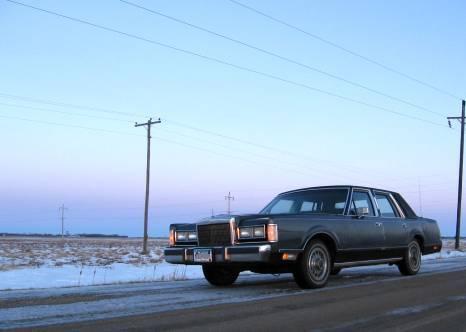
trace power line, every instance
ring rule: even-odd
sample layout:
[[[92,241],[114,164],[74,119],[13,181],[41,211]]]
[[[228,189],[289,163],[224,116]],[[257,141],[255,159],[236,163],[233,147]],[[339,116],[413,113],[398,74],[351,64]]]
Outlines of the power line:
[[[315,172],[327,175],[329,174],[333,174],[337,176],[342,176],[339,174],[331,173],[327,170],[324,171],[319,169],[313,168],[305,165],[301,165],[294,163],[287,162],[282,160],[278,161],[276,157],[269,155],[258,154],[253,152],[242,149],[235,147],[230,146],[221,144],[207,140],[182,133],[161,128],[160,131],[170,133],[180,136],[188,138],[192,140],[195,140],[209,144],[221,147],[225,149],[231,150],[235,150],[239,152],[247,154],[263,159],[271,160],[276,163],[278,162],[282,164],[287,164],[291,166],[301,168]],[[336,166],[340,171],[343,169],[349,172],[356,172],[354,171],[345,169],[340,166]]]
[[[4,0],[14,4],[50,14],[59,17],[90,26],[127,37],[135,39],[169,49],[223,65],[243,71],[257,74],[257,75],[292,85],[323,94],[339,99],[385,112],[394,114],[440,127],[448,128],[448,126],[435,122],[400,112],[384,107],[362,101],[318,88],[309,85],[271,74],[250,68],[239,65],[219,59],[177,47],[136,35],[111,28],[80,19],[72,17],[23,3],[11,0]]]
[[[266,165],[272,167],[290,172],[298,173],[302,175],[316,175],[308,172],[302,172],[294,169],[284,168],[268,163],[262,163],[258,162],[248,159],[240,157],[217,152],[212,150],[190,145],[176,141],[157,136],[151,136],[153,137],[157,137],[158,140],[192,149],[193,149],[225,157],[241,160],[244,162],[250,163],[262,166]],[[140,135],[116,131],[98,128],[95,128],[83,126],[66,124],[61,123],[30,119],[21,117],[17,117],[0,115],[0,118],[3,118],[17,120],[56,126],[66,127],[108,133],[121,135],[125,135],[141,137],[145,137],[144,135]]]
[[[56,110],[42,108],[27,106],[21,105],[17,105],[5,103],[0,102],[0,106],[5,106],[15,108],[17,108],[35,110],[43,112],[48,112],[61,114],[66,115],[85,117],[90,118],[106,120],[122,122],[127,123],[132,123],[132,121],[113,118],[96,116],[87,114],[68,112]]]
[[[163,13],[159,11],[142,6],[126,0],[119,0],[126,4],[143,10],[156,15],[166,18],[170,20],[184,25],[207,33],[246,47],[295,65],[299,66],[345,83],[365,90],[379,95],[405,104],[418,109],[424,111],[437,115],[444,118],[444,114],[440,113],[395,96],[383,92],[362,84],[328,72],[290,58],[268,50],[253,45],[242,41],[200,26]]]
[[[123,132],[105,129],[88,127],[84,126],[68,124],[53,122],[41,120],[37,120],[20,117],[12,116],[0,115],[0,119],[1,118],[24,121],[34,123],[40,123],[40,124],[56,126],[72,128],[81,129],[92,131],[108,133],[113,134],[123,135],[130,136],[145,137],[142,135],[140,135]]]
[[[29,102],[45,104],[69,108],[73,108],[94,111],[122,115],[131,117],[138,116],[146,116],[145,114],[141,114],[124,112],[95,107],[86,106],[60,102],[41,99],[34,98],[25,96],[20,96],[12,94],[4,93],[0,93],[0,97],[8,98],[11,99],[15,99]],[[9,1],[11,0],[4,0]]]
[[[373,59],[354,51],[349,49],[329,40],[322,37],[314,33],[309,32],[292,24],[285,21],[272,16],[261,11],[253,7],[236,0],[228,0],[233,4],[237,5],[280,24],[304,34],[314,39],[324,43],[345,52],[386,70],[429,88],[438,92],[445,95],[458,100],[462,98],[447,91],[441,88],[435,86],[431,84],[395,69]]]
[[[97,131],[101,131],[118,134],[128,134],[130,133],[117,132],[115,131],[97,128],[92,128],[81,126],[71,125],[59,123],[40,120],[36,120],[28,119],[20,117],[0,116],[1,117],[9,118],[14,119],[31,122],[35,122],[57,126],[61,126],[68,127],[91,130]],[[269,159],[275,159],[271,156],[259,155],[245,150],[234,148],[213,142],[197,138],[192,136],[177,132],[170,131],[170,130],[163,129],[161,130],[169,133],[173,133],[179,136],[182,136],[201,141],[228,149],[235,149],[243,153],[247,153],[261,158]],[[58,111],[47,109],[16,105],[0,103],[0,105],[5,105],[11,107],[17,107],[50,112],[57,112],[62,114],[71,115],[88,116],[83,114]],[[127,122],[126,120],[114,119],[109,118],[92,116],[87,117],[109,120],[113,120]],[[316,172],[322,173],[323,171],[318,170],[307,167],[305,169],[310,169]],[[138,136],[143,136],[141,135],[135,135]],[[303,166],[297,166],[300,167],[305,167]],[[295,164],[287,163],[293,165]]]
[[[332,161],[319,159],[301,154],[293,153],[292,151],[276,148],[235,137],[230,136],[220,133],[188,125],[175,121],[163,119],[166,123],[199,132],[205,134],[233,141],[239,143],[274,152],[291,156],[295,158],[310,160],[314,162],[330,164],[335,163]],[[104,109],[92,106],[71,104],[52,100],[40,99],[25,96],[13,95],[0,92],[0,96],[12,96],[16,99],[31,101],[34,100],[34,103],[44,103],[50,105],[61,105],[61,107],[66,107],[98,111],[103,110],[107,113],[122,114],[133,114],[109,109]],[[53,123],[46,121],[36,120],[14,117],[2,116],[8,118],[53,125],[57,126],[61,126],[98,131],[109,132],[118,134],[136,136],[133,134],[119,132],[96,128],[92,128],[80,126],[72,126],[67,124],[57,123]],[[184,136],[193,139],[210,143],[225,148],[234,149],[254,155],[261,158],[273,158],[267,156],[256,154],[240,149],[231,147],[205,140],[200,139],[183,133],[176,132],[176,135]],[[358,173],[364,172],[364,174],[372,170],[357,168],[350,166],[343,167],[340,163],[338,166],[328,165],[340,169],[344,169],[349,172]],[[4,105],[55,112],[55,110],[8,104]],[[85,114],[56,111],[64,114],[85,116]],[[164,131],[169,132],[171,131],[161,128]],[[105,118],[106,119],[119,120],[112,118]],[[126,119],[120,121],[128,122]],[[307,165],[305,169],[310,169]],[[391,180],[395,181],[399,178]],[[286,163],[290,165],[291,163]]]
[[[138,135],[110,130],[98,128],[93,128],[82,126],[66,124],[54,122],[39,120],[35,120],[22,117],[0,115],[0,117],[11,119],[44,124],[49,125],[67,127],[96,131],[124,135],[139,136],[143,135]],[[172,144],[176,144],[195,149],[207,152],[238,159],[238,158],[238,157],[225,154],[220,154],[217,152],[210,150],[197,147],[184,144],[164,138],[160,137],[158,138]],[[270,157],[256,154],[244,150],[240,150],[240,151],[264,158],[272,159],[274,157]],[[192,136],[187,135],[180,133],[175,133],[178,135],[193,138]],[[226,148],[232,148],[216,143],[210,143],[216,145]],[[240,159],[244,161],[251,162],[250,160],[239,158]],[[323,173],[319,170],[313,169],[313,171]],[[67,112],[64,114],[73,114]],[[165,130],[163,131],[170,132],[169,130]],[[206,142],[206,140],[198,139],[203,141]],[[305,169],[312,169],[308,167]],[[300,173],[301,174],[307,174],[305,173]],[[297,170],[291,170],[296,171]]]
[[[309,160],[316,162],[329,164],[335,162],[327,160],[324,160],[291,152],[291,151],[268,146],[239,138],[188,125],[175,121],[163,119],[169,124],[185,128],[205,134],[230,140],[239,143],[244,144],[282,154],[288,155],[296,158]],[[60,102],[52,100],[48,100],[8,94],[4,93],[0,93],[0,96],[5,95],[30,101],[35,100],[34,103],[44,103],[50,105],[63,105],[60,107],[66,107],[97,111],[101,110],[105,110],[106,113],[123,114],[132,114],[113,110],[84,105],[79,105]],[[267,156],[255,154],[242,149],[234,148],[202,139],[181,133],[176,132],[177,135],[188,137],[193,139],[210,143],[225,148],[233,149],[255,155],[261,158],[273,158]],[[358,173],[362,172],[366,173],[371,170],[357,168],[348,166],[344,167],[340,164],[337,166],[329,165],[332,167],[337,167],[339,170],[344,169],[349,172]],[[59,123],[51,123],[47,121],[41,121],[21,118],[11,117],[13,119],[25,120],[25,121],[56,125],[69,127],[70,125]],[[4,104],[4,105],[38,110],[55,112],[55,110],[18,105]],[[56,111],[65,114],[86,116],[86,114]],[[108,131],[103,129],[83,127],[79,126],[78,128],[102,131]],[[128,133],[110,131],[113,133],[128,135]],[[113,118],[102,117],[102,119],[106,119],[119,120]],[[161,128],[162,131],[170,132],[169,130],[163,129]],[[126,120],[120,120],[123,122],[129,122]],[[307,165],[306,169],[310,169]]]

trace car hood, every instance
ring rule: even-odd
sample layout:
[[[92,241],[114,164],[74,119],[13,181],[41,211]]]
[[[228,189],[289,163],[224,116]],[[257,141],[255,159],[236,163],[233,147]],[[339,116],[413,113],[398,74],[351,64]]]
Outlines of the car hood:
[[[221,215],[205,218],[197,222],[198,225],[210,224],[229,223],[232,218],[238,219],[242,219],[242,220],[246,219],[267,218],[271,217],[270,215],[256,214],[231,215],[228,215],[224,214],[226,215]]]

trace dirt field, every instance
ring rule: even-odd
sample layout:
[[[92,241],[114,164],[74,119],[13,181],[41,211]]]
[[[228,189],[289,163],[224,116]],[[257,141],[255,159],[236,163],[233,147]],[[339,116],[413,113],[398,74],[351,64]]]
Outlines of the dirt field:
[[[142,248],[142,239],[108,238],[67,238],[23,237],[0,237],[0,271],[6,271],[19,268],[42,267],[58,267],[67,265],[82,266],[109,266],[116,263],[121,263],[133,265],[139,265],[154,264],[163,261],[163,247],[169,243],[165,240],[155,239],[148,240],[150,253],[146,256],[141,254]],[[454,239],[444,239],[442,252],[439,257],[448,256],[454,248]],[[466,246],[466,241],[462,238],[461,245],[463,251]]]
[[[149,240],[149,256],[141,255],[142,247],[142,239],[102,238],[68,238],[14,237],[0,237],[0,271],[4,271],[19,268],[32,267],[74,265],[81,266],[107,266],[116,263],[123,263],[135,265],[159,263],[163,258],[163,246],[167,245],[167,241],[163,240]]]

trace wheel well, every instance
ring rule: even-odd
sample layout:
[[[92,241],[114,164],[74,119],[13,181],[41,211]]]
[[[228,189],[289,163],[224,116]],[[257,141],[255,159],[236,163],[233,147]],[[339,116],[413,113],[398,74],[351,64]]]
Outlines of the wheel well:
[[[322,241],[327,247],[330,252],[332,260],[332,262],[334,261],[336,253],[336,244],[333,238],[327,234],[323,233],[319,233],[321,234],[316,234],[311,237],[307,242],[306,245],[311,241],[317,239]]]
[[[422,236],[420,235],[416,235],[414,236],[414,240],[416,240],[419,244],[421,248],[421,252],[424,252],[424,240]]]

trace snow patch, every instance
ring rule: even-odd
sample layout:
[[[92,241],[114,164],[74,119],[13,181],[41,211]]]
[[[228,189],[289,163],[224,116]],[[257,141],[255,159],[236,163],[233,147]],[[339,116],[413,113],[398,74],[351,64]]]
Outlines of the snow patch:
[[[0,272],[0,290],[11,289],[46,288],[56,287],[79,286],[131,282],[158,281],[167,281],[203,278],[202,270],[200,266],[174,265],[164,262],[152,265],[142,265],[138,266],[129,264],[117,263],[105,267],[97,266],[83,266],[65,265],[60,267],[46,266],[35,268],[24,268]]]

